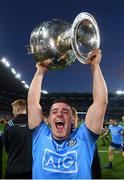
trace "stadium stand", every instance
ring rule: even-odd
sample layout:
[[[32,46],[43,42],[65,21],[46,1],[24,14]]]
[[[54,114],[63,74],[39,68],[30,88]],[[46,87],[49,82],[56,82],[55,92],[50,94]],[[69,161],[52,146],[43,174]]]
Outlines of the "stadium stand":
[[[0,119],[4,118],[4,116],[11,116],[10,111],[11,113],[11,103],[15,100],[20,98],[27,99],[27,95],[28,89],[26,89],[19,79],[15,78],[11,72],[10,68],[7,67],[3,65],[4,64],[0,62]],[[49,108],[52,101],[59,98],[63,98],[68,100],[79,112],[85,112],[88,110],[87,109],[92,102],[92,95],[89,93],[50,93],[46,94],[42,94],[43,99],[42,100],[42,105],[44,112],[44,114],[48,114]],[[122,94],[120,95],[112,93],[109,93],[109,102],[107,108],[106,115],[105,119],[109,119],[109,118],[113,117],[117,118],[121,120],[121,117],[124,116],[124,95]]]
[[[15,100],[15,99],[22,98],[26,98],[27,93],[27,89],[25,88],[24,87],[24,86],[20,81],[19,79],[15,78],[10,69],[11,68],[6,67],[0,60],[0,116],[2,116],[6,113],[12,112],[11,111],[11,102]]]

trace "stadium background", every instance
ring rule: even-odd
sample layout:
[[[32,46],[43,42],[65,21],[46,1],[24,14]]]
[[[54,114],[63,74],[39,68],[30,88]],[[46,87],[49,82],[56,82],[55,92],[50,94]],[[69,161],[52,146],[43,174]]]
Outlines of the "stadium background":
[[[11,103],[15,100],[21,98],[27,99],[27,95],[28,89],[24,87],[24,86],[19,79],[15,78],[9,68],[7,67],[0,61],[0,127],[2,132],[3,130],[3,124],[5,120],[10,118],[11,117],[12,117],[11,107]],[[53,93],[55,92],[46,94],[42,93],[42,104],[43,110],[45,115],[48,115],[50,105],[53,100],[60,98],[65,98],[76,108],[78,112],[84,112],[84,114],[80,116],[80,120],[84,119],[85,113],[92,102],[92,97],[91,93],[75,93],[77,92],[69,93],[64,93],[66,92],[60,93]],[[124,95],[122,94],[116,94],[109,92],[109,101],[106,112],[105,118],[105,122],[106,122],[111,118],[117,118],[120,122],[124,114]],[[124,166],[124,159],[121,158],[119,153],[115,152],[114,166],[114,170],[107,170],[103,168],[102,169],[102,178],[109,178],[113,179],[114,178],[119,179],[123,179],[124,177],[124,170],[123,172]],[[101,143],[98,139],[98,148],[100,152],[101,166],[102,167],[104,167],[107,162],[107,156],[108,142],[104,142],[107,144],[104,146],[102,146],[102,141]],[[4,151],[3,156],[3,173],[4,173],[6,162],[7,156]]]

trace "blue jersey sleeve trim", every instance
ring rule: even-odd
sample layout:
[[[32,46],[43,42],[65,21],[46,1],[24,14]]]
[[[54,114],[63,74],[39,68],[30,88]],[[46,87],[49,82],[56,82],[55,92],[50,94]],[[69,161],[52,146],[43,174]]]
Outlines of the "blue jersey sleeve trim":
[[[87,127],[85,123],[84,124],[84,125],[87,129],[91,135],[91,136],[95,136],[93,137],[98,138],[99,136],[99,134],[97,134],[92,131]]]

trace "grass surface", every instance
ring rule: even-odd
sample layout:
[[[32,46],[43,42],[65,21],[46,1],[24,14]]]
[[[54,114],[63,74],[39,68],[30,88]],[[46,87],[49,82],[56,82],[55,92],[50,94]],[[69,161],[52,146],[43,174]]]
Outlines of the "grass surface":
[[[119,152],[115,151],[114,155],[113,164],[113,168],[111,169],[106,169],[105,167],[108,162],[108,154],[106,150],[106,147],[99,147],[99,151],[101,164],[102,172],[102,179],[124,179],[124,158],[122,158],[121,154]],[[108,147],[107,148],[108,150]]]

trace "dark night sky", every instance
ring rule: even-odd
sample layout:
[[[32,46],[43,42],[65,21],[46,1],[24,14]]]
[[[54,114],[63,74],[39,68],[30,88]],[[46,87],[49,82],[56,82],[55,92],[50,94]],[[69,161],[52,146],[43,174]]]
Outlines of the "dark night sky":
[[[22,74],[22,79],[26,81],[29,85],[30,83],[35,71],[35,63],[33,58],[31,55],[27,55],[27,52],[25,46],[29,44],[29,41],[31,32],[35,26],[40,24],[41,22],[56,18],[62,19],[72,23],[75,17],[80,13],[84,11],[92,14],[95,18],[98,24],[100,31],[101,42],[102,56],[101,67],[108,86],[109,92],[114,92],[119,89],[124,90],[124,24],[124,0],[58,0],[4,0],[0,0],[0,58],[6,57],[15,69]],[[60,71],[48,72],[44,81],[43,88],[49,92],[91,92],[92,88],[91,79],[91,74],[89,65],[85,65],[76,60],[75,63],[68,68]]]

